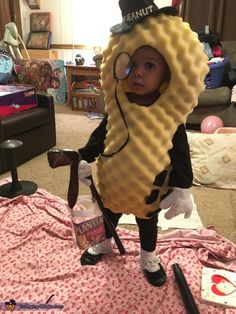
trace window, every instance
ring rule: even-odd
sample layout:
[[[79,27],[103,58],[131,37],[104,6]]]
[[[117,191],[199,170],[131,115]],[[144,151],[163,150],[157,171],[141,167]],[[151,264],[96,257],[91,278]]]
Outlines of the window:
[[[73,43],[78,44],[93,46],[102,46],[106,45],[110,32],[109,30],[111,26],[121,22],[122,18],[120,10],[118,3],[118,0],[88,0],[84,1],[72,0],[72,21]]]

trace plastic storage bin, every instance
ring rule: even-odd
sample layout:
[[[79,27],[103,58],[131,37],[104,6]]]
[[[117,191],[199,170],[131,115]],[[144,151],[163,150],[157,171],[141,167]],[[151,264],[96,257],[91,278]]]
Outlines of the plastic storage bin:
[[[223,76],[225,67],[229,60],[227,56],[226,56],[222,62],[217,63],[213,64],[209,64],[210,71],[209,72],[206,76],[205,79],[205,84],[206,88],[216,88],[221,86]]]

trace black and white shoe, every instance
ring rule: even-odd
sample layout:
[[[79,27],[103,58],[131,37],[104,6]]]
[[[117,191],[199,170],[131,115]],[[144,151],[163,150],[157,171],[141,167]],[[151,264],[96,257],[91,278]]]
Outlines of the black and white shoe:
[[[81,263],[81,265],[96,265],[101,259],[104,254],[107,254],[111,252],[112,251],[111,240],[112,239],[106,239],[106,240],[91,247],[85,251],[83,253],[80,259]]]
[[[80,259],[81,265],[96,265],[101,259],[104,254],[97,254],[95,255],[88,252],[88,250],[87,250],[82,253],[84,254],[82,254]]]
[[[145,276],[147,280],[151,285],[159,287],[165,284],[167,278],[166,275],[165,271],[160,262],[158,258],[153,258],[155,259],[151,259],[144,262],[142,261],[140,261],[140,266],[143,271]]]

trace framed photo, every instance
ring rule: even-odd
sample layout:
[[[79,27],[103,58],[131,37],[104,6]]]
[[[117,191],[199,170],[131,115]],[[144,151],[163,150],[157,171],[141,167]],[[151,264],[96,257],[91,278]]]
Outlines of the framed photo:
[[[51,13],[49,12],[44,12],[36,13],[34,12],[30,14],[30,31],[33,32],[48,31],[52,32],[52,22]]]
[[[51,40],[51,32],[32,32],[28,34],[30,35],[29,36],[26,44],[26,48],[29,49],[48,49],[50,48]]]
[[[28,4],[31,9],[40,9],[40,0],[28,0]]]

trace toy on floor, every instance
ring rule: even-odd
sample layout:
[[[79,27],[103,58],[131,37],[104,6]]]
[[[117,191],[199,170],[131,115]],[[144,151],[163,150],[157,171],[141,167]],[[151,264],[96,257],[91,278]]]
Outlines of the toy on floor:
[[[213,133],[218,129],[224,127],[223,122],[221,118],[217,116],[211,115],[206,117],[202,120],[200,128],[202,133]]]
[[[189,287],[183,272],[179,264],[177,263],[176,263],[172,265],[173,270],[178,286],[180,290],[181,294],[187,313],[196,314],[200,314],[200,313],[194,299],[191,291]]]

